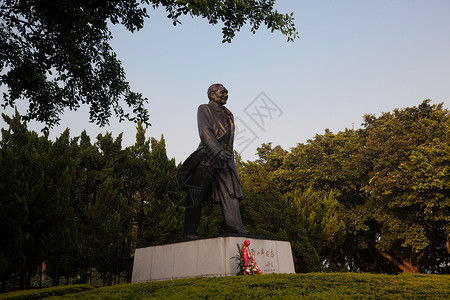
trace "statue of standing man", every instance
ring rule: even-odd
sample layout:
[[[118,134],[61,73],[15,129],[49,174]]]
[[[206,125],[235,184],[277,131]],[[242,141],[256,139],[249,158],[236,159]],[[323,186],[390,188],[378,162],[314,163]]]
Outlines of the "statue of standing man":
[[[209,104],[200,104],[197,115],[198,129],[200,137],[200,144],[196,151],[189,156],[178,171],[177,178],[178,183],[183,190],[187,192],[185,216],[185,235],[187,239],[194,239],[198,237],[201,211],[206,200],[220,204],[224,221],[229,233],[248,235],[249,233],[243,226],[238,202],[243,199],[243,195],[236,169],[233,151],[233,146],[235,127],[233,116],[230,110],[224,107],[228,99],[228,90],[221,84],[213,84],[208,89]]]

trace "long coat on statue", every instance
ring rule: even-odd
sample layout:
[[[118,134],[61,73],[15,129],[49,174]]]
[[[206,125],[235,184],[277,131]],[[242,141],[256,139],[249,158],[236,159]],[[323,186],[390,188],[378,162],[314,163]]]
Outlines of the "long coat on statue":
[[[177,180],[180,187],[185,190],[190,187],[198,187],[207,193],[209,200],[216,203],[220,203],[221,195],[228,194],[230,198],[243,199],[243,194],[237,173],[233,155],[231,159],[227,161],[219,159],[218,154],[225,150],[233,154],[233,145],[235,126],[232,113],[226,108],[218,105],[211,100],[208,104],[204,104],[199,106],[197,115],[198,129],[201,141],[199,147],[188,157],[179,170],[177,174]]]

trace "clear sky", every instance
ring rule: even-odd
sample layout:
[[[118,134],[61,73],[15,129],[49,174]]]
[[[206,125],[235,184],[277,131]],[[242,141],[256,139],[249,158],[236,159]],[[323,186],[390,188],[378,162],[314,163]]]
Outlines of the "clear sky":
[[[152,10],[143,30],[133,34],[118,26],[112,28],[114,38],[111,43],[123,65],[132,88],[147,97],[152,126],[148,128],[147,134],[158,139],[164,134],[168,155],[181,162],[198,147],[199,139],[196,126],[197,105],[207,102],[206,89],[213,83],[222,83],[229,91],[228,107],[237,119],[239,133],[235,148],[245,160],[254,160],[256,149],[262,143],[271,142],[288,150],[298,143],[303,143],[328,128],[335,133],[351,127],[359,128],[364,114],[371,113],[378,115],[384,111],[419,105],[425,99],[432,99],[432,103],[444,102],[447,109],[450,98],[450,0],[324,0],[310,1],[278,0],[275,6],[280,13],[293,12],[301,39],[290,42],[278,32],[271,33],[262,26],[255,35],[251,34],[248,26],[244,27],[230,44],[223,44],[220,24],[211,27],[204,19],[182,17],[182,24],[174,27],[163,9]],[[123,147],[133,145],[135,138],[135,123],[119,123],[113,118],[109,127],[99,128],[89,123],[87,109],[68,113],[62,116],[61,125],[50,132],[52,140],[69,126],[72,137],[79,135],[84,128],[94,141],[98,133],[112,132],[115,137],[123,131]],[[28,128],[38,131],[44,126],[32,122]],[[19,112],[26,112],[19,104]]]

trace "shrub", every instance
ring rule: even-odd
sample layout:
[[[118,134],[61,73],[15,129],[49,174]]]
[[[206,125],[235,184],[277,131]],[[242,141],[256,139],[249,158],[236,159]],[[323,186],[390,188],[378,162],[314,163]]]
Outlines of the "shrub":
[[[11,292],[3,294],[0,294],[0,299],[39,299],[46,298],[52,296],[60,296],[68,294],[77,293],[93,289],[93,287],[89,285],[69,285],[67,286],[62,286],[47,288],[40,289],[26,290],[15,292]]]

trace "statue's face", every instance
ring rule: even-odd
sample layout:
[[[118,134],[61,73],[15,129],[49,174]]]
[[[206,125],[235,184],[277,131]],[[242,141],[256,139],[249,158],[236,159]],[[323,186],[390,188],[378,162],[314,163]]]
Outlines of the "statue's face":
[[[221,106],[222,106],[225,104],[226,104],[228,97],[228,91],[225,87],[221,86],[216,90],[216,91],[212,93],[212,97],[214,102]]]

